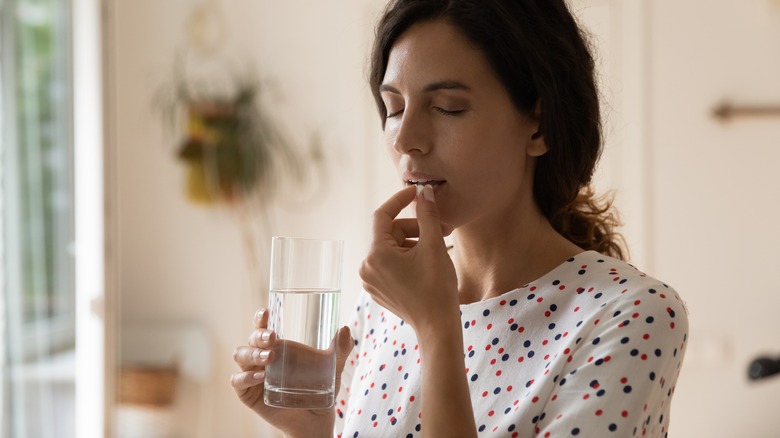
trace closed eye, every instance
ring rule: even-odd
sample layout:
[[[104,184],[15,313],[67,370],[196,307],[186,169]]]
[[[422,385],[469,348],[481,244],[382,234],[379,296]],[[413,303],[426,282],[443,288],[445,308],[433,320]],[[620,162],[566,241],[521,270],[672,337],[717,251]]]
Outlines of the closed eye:
[[[434,107],[433,109],[440,113],[444,115],[451,116],[455,116],[460,114],[466,111],[465,109],[461,110],[448,110],[438,107]]]
[[[402,114],[404,110],[403,108],[392,113],[388,113],[386,116],[386,119],[388,119],[396,117]]]

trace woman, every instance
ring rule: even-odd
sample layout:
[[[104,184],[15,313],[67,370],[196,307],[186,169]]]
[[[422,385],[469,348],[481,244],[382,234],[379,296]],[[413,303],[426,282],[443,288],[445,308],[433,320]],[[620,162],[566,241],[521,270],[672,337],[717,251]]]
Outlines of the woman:
[[[588,188],[601,148],[598,94],[594,78],[594,63],[582,33],[562,0],[399,0],[391,3],[379,23],[369,79],[382,117],[386,147],[406,187],[381,205],[374,214],[372,244],[360,271],[365,290],[349,326],[355,339],[353,350],[346,329],[339,333],[339,370],[341,388],[335,410],[296,412],[272,410],[262,404],[263,370],[273,338],[260,314],[249,346],[237,348],[235,358],[243,371],[233,376],[232,384],[244,403],[291,436],[400,436],[463,437],[484,434],[506,436],[663,436],[668,432],[670,403],[687,339],[687,312],[675,291],[620,260],[623,255],[610,207],[599,204]],[[417,219],[396,218],[403,208],[414,202]],[[447,248],[443,237],[451,232],[453,245]]]

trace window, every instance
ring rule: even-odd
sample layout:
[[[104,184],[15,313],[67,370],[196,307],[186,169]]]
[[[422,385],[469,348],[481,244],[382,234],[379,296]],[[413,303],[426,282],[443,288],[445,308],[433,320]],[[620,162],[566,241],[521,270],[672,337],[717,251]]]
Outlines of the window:
[[[0,0],[0,93],[2,100],[0,111],[0,221],[2,225],[0,277],[0,292],[3,393],[0,436],[19,436],[42,437],[54,436],[56,428],[74,420],[60,418],[63,412],[72,411],[72,379],[67,368],[62,375],[49,368],[59,356],[73,349],[75,339],[73,231],[73,154],[70,31],[70,2],[65,0]]]

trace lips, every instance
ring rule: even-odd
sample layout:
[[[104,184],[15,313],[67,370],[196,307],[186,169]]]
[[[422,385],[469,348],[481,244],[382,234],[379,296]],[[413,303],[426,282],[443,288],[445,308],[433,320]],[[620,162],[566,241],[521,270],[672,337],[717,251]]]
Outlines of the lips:
[[[416,185],[420,186],[429,185],[433,186],[435,188],[447,182],[446,180],[440,179],[432,175],[425,174],[420,172],[405,172],[403,176],[404,183],[407,185]]]
[[[421,186],[430,185],[435,188],[436,187],[445,183],[447,181],[443,180],[408,180],[404,182],[407,184],[405,185],[416,185]]]

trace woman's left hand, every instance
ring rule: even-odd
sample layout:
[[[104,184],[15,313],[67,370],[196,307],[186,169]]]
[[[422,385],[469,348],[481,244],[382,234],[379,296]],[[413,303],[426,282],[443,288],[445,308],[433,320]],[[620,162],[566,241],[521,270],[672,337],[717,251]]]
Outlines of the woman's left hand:
[[[435,203],[432,187],[427,186],[418,195],[415,186],[410,186],[396,193],[375,211],[373,218],[373,237],[368,254],[359,271],[365,290],[380,304],[407,322],[417,331],[435,330],[443,324],[455,322],[460,323],[458,290],[456,273],[443,238],[453,230],[440,222],[438,209]],[[398,219],[398,214],[415,199],[417,219]]]

